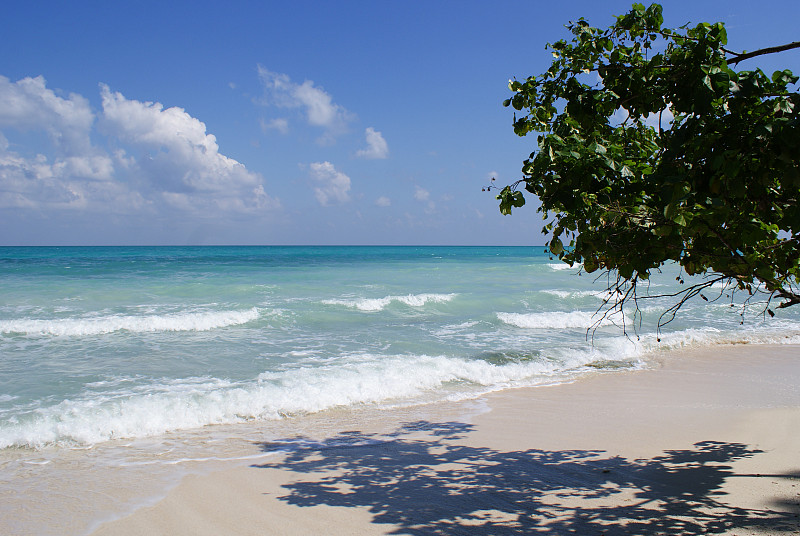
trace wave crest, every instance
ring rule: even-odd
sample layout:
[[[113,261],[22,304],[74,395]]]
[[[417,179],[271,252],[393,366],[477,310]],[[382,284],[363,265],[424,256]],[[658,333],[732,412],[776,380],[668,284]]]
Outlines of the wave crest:
[[[497,318],[504,323],[521,328],[532,329],[555,329],[578,328],[586,329],[590,327],[595,323],[595,319],[592,313],[581,311],[575,311],[571,312],[552,312],[530,313],[506,313],[502,312],[496,313]]]
[[[394,400],[409,400],[434,393],[448,383],[457,382],[484,391],[517,382],[534,383],[559,371],[559,366],[547,361],[496,365],[480,360],[421,355],[379,355],[365,354],[344,358],[345,362],[325,367],[311,367],[261,374],[255,381],[235,382],[213,378],[195,378],[126,391],[110,391],[100,395],[88,395],[82,399],[65,400],[53,406],[37,408],[11,422],[0,422],[0,449],[15,446],[39,448],[46,445],[93,444],[113,439],[154,436],[170,431],[192,429],[212,424],[229,424],[254,420],[269,420],[345,406],[387,403]]]
[[[411,294],[403,296],[388,296],[381,298],[370,298],[338,299],[324,300],[322,303],[329,305],[341,305],[363,311],[372,312],[381,311],[393,302],[397,302],[412,307],[423,307],[427,302],[438,303],[448,302],[454,298],[457,294],[440,294],[427,293],[423,294]]]
[[[555,271],[560,271],[565,270],[576,269],[580,268],[580,265],[574,265],[570,266],[569,264],[565,263],[548,263],[547,266],[551,269]]]
[[[119,331],[125,331],[137,333],[154,332],[205,331],[247,323],[260,317],[258,310],[254,307],[244,311],[215,311],[143,316],[117,315],[83,318],[57,319],[22,319],[6,321],[0,321],[0,334],[19,334],[31,336],[86,336],[107,334]]]

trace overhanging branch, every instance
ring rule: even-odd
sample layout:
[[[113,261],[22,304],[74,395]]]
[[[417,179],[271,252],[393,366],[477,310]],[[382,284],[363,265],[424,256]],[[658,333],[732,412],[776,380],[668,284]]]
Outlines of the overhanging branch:
[[[781,52],[792,49],[800,48],[800,41],[794,42],[778,46],[769,47],[746,53],[739,54],[727,51],[735,56],[727,62],[730,64],[736,65],[740,62],[755,57],[768,54]]]
[[[800,295],[796,294],[796,293],[784,290],[780,290],[776,292],[779,297],[788,300],[781,303],[776,308],[780,309],[800,304]]]

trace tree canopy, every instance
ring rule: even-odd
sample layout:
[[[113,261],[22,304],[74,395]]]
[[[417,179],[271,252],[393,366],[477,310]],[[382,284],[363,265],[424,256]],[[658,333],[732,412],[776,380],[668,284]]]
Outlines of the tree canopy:
[[[800,47],[800,42],[747,53],[728,50],[724,23],[705,23],[673,29],[663,28],[662,6],[636,4],[607,29],[595,28],[582,19],[567,26],[573,38],[547,45],[554,58],[549,69],[540,75],[508,82],[513,95],[503,103],[515,110],[513,129],[520,136],[538,132],[538,147],[522,165],[523,178],[501,189],[498,196],[503,215],[526,203],[523,190],[538,197],[550,254],[587,272],[605,270],[611,274],[609,308],[620,311],[627,300],[637,300],[636,286],[667,262],[675,261],[687,275],[703,274],[707,277],[675,294],[679,299],[666,316],[668,322],[685,300],[720,282],[751,295],[762,291],[781,308],[800,303],[797,280],[800,273],[800,96],[792,87],[799,79],[789,69],[767,75],[760,70],[735,70],[740,62],[756,56]]]

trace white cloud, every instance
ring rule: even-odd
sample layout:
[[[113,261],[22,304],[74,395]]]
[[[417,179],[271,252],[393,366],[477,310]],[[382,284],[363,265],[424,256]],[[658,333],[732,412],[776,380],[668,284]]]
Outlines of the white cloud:
[[[0,207],[7,208],[19,207],[24,208],[37,208],[41,205],[70,207],[76,207],[83,205],[83,196],[71,185],[58,180],[51,165],[47,161],[45,155],[39,155],[31,160],[12,153],[2,153],[0,157]]]
[[[353,115],[343,107],[334,103],[332,97],[321,88],[315,86],[313,81],[307,80],[300,84],[293,83],[287,74],[271,72],[259,64],[258,73],[264,87],[266,104],[284,108],[303,108],[308,124],[325,129],[327,134],[322,141],[328,141],[337,134],[346,130],[346,125],[353,119]]]
[[[41,153],[32,158],[26,158],[12,152],[0,152],[0,207],[14,208],[93,210],[100,212],[114,211],[127,212],[142,206],[142,196],[137,192],[131,191],[125,184],[114,180],[114,160],[107,156],[68,157],[51,161]]]
[[[387,207],[391,206],[391,200],[384,196],[380,196],[375,202],[376,205],[380,207]]]
[[[94,156],[77,156],[69,157],[56,161],[52,166],[53,175],[58,177],[69,178],[84,179],[94,181],[109,181],[113,180],[114,170],[113,160],[106,155],[96,155]]]
[[[43,132],[47,136],[42,141],[44,146],[25,146],[26,155],[8,149],[12,146],[5,135],[0,134],[0,206],[7,208],[46,208],[85,209],[92,199],[101,199],[104,203],[124,195],[125,188],[113,183],[114,168],[112,158],[91,144],[90,135],[95,118],[86,99],[79,95],[71,94],[65,99],[46,87],[44,77],[25,78],[13,83],[0,75],[0,128],[26,132]]]
[[[388,145],[380,132],[371,127],[368,127],[365,132],[367,148],[360,150],[355,154],[359,157],[370,159],[385,159],[388,155]]]
[[[313,125],[328,128],[335,126],[338,122],[343,121],[344,109],[332,102],[331,96],[321,89],[313,86],[313,82],[309,81],[305,81],[304,83],[293,88],[293,94],[300,104],[305,107],[309,123]]]
[[[72,94],[66,99],[58,96],[51,90],[46,88],[46,80],[41,76],[34,78],[24,78],[15,83],[10,82],[8,78],[0,76],[0,128],[10,127],[25,131],[34,130],[42,130],[47,133],[52,143],[62,155],[73,155],[87,152],[91,145],[89,135],[94,120],[94,116],[86,99],[80,95]]]
[[[264,192],[260,176],[247,170],[243,164],[220,153],[215,136],[207,133],[205,124],[178,107],[164,108],[160,103],[144,102],[126,99],[120,92],[112,92],[103,84],[101,91],[103,106],[103,128],[109,133],[142,153],[136,161],[135,175],[156,191],[171,194],[161,196],[170,204],[184,210],[193,205],[196,210],[215,209],[241,211],[277,206],[278,202],[270,199]]]
[[[426,204],[426,212],[431,213],[435,210],[436,206],[435,202],[430,199],[430,193],[426,190],[417,185],[415,188],[414,198],[418,201]]]
[[[0,206],[37,209],[78,209],[84,212],[128,214],[143,210],[153,213],[168,206],[190,210],[197,214],[213,217],[223,211],[251,212],[260,209],[277,207],[279,203],[264,192],[262,178],[238,162],[221,154],[213,135],[206,133],[205,125],[179,108],[163,109],[162,105],[129,100],[101,85],[103,108],[100,122],[101,132],[94,131],[95,115],[84,97],[72,94],[65,98],[47,88],[43,77],[26,78],[14,83],[0,76],[0,128],[5,130],[0,136]],[[32,132],[22,146],[25,154],[15,153],[17,133]],[[92,135],[104,147],[92,145]],[[105,141],[111,146],[111,150],[104,149]],[[47,134],[37,138],[36,133]]]
[[[336,170],[330,162],[325,161],[320,163],[314,163],[310,164],[311,178],[320,185],[314,188],[315,195],[320,205],[327,206],[334,202],[341,203],[349,201],[350,179],[347,175]]]
[[[264,132],[271,130],[276,130],[282,134],[287,134],[289,127],[288,120],[284,118],[277,118],[268,122],[261,119],[261,127]]]
[[[241,164],[219,153],[215,137],[207,133],[205,124],[192,117],[181,108],[175,107],[164,109],[160,103],[144,102],[126,99],[120,92],[112,92],[103,84],[101,91],[103,110],[103,126],[106,131],[121,140],[135,147],[151,151],[147,158],[157,164],[156,168],[179,168],[182,173],[173,175],[169,178],[154,175],[147,178],[156,183],[164,181],[181,190],[195,190],[218,191],[224,189],[231,180],[253,184],[258,180],[256,176],[247,172]]]

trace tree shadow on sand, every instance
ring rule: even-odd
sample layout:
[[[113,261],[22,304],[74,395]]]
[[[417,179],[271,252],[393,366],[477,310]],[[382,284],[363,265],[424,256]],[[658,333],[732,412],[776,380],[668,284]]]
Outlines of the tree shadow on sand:
[[[388,533],[417,535],[450,534],[489,535],[519,533],[598,535],[682,534],[693,535],[722,533],[733,528],[758,530],[772,534],[796,533],[800,528],[796,510],[792,513],[747,509],[727,504],[721,487],[726,478],[736,476],[757,477],[761,475],[736,475],[728,463],[763,452],[740,444],[707,441],[695,444],[693,449],[669,451],[653,459],[635,460],[603,456],[604,452],[584,450],[556,451],[532,450],[505,452],[457,443],[473,426],[458,422],[434,423],[422,421],[403,425],[394,433],[386,435],[345,432],[321,444],[300,438],[261,445],[264,451],[288,451],[281,462],[253,466],[301,472],[304,479],[285,485],[289,493],[279,499],[298,506],[366,507],[374,516],[373,523],[394,525]],[[794,475],[770,475],[771,478],[798,478]]]

